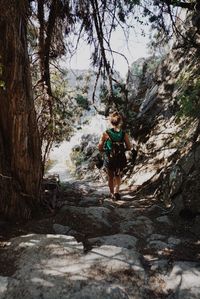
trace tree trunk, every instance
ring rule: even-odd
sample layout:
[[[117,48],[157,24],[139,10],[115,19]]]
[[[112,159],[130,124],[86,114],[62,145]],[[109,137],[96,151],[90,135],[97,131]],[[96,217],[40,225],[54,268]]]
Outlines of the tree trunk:
[[[24,0],[12,1],[14,0],[0,0],[0,41],[1,39],[0,48],[0,213],[10,218],[30,218],[33,210],[36,207],[39,200],[39,195],[41,176],[41,148],[38,130],[36,122],[36,117],[33,100],[27,45],[27,38],[26,34],[28,14],[28,1]]]

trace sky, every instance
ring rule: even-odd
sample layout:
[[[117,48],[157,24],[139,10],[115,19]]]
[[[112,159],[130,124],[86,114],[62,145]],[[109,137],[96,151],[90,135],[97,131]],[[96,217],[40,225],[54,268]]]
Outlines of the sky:
[[[146,57],[149,55],[149,51],[147,48],[147,44],[149,40],[149,28],[143,28],[145,31],[145,36],[142,36],[141,31],[141,27],[136,24],[134,29],[130,29],[129,40],[128,45],[121,29],[119,28],[114,32],[111,43],[112,49],[116,51],[121,53],[126,56],[130,65],[134,61],[142,57]],[[81,40],[77,53],[71,58],[70,62],[66,62],[68,68],[75,69],[87,69],[91,68],[90,55],[91,51],[88,45]],[[119,55],[115,55],[114,60],[115,58],[115,68],[120,74],[124,79],[128,70],[128,66],[125,59]]]

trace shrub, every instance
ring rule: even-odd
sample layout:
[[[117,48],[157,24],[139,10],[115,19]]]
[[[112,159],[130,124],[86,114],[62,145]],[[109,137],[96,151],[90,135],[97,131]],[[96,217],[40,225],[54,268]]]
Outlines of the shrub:
[[[178,113],[178,117],[187,116],[185,117],[190,117],[195,119],[200,117],[200,78],[193,79],[189,78],[191,79],[184,78],[182,82],[183,89],[180,93],[176,98],[180,108]]]

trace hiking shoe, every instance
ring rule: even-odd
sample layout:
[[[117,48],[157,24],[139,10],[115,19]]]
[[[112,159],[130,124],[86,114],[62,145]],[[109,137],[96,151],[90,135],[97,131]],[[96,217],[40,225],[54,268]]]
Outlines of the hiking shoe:
[[[115,200],[120,200],[121,198],[119,193],[114,193],[114,196]]]

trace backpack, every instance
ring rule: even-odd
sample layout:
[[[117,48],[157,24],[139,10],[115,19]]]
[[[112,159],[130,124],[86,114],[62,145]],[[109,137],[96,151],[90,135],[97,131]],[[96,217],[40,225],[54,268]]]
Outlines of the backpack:
[[[105,145],[105,159],[107,163],[108,168],[114,171],[121,171],[127,165],[127,161],[126,157],[125,152],[124,140],[125,132],[122,131],[121,138],[117,140],[117,138],[115,141],[112,135],[112,130],[107,130],[106,132],[109,137],[110,138],[106,140]]]

